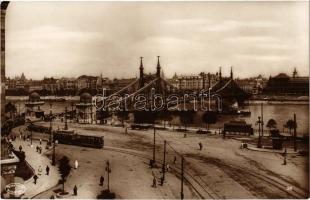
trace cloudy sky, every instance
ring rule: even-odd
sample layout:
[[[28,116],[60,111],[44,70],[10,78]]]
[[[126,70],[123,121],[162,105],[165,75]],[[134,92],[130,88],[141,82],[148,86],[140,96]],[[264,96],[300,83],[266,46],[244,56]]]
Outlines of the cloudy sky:
[[[309,2],[161,2],[11,2],[7,10],[6,31],[6,70],[7,76],[20,75],[23,71],[27,78],[39,79],[45,76],[63,77],[76,77],[83,74],[94,75],[102,74],[110,78],[133,77],[138,74],[139,60],[140,55],[144,57],[145,71],[150,72],[155,72],[157,55],[161,55],[161,62],[166,78],[175,74],[196,74],[203,71],[208,72],[216,72],[221,65],[224,76],[228,74],[232,65],[236,76],[241,77],[254,76],[261,74],[266,76],[275,75],[280,72],[292,73],[293,67],[296,67],[300,75],[309,75]]]

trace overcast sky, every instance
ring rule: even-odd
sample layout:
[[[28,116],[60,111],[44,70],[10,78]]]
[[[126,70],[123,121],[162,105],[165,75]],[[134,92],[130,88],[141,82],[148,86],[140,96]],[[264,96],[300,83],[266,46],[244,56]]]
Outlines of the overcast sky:
[[[175,74],[197,74],[203,71],[215,73],[221,65],[223,75],[229,75],[230,66],[233,66],[235,76],[242,77],[255,76],[262,73],[264,76],[275,75],[280,72],[292,74],[293,66],[297,68],[299,74],[304,76],[309,74],[309,2],[162,2],[11,2],[7,10],[6,31],[6,70],[7,76],[20,75],[23,71],[27,78],[41,79],[45,76],[63,77],[76,77],[83,74],[94,75],[102,74],[111,78],[134,77],[138,74],[139,60],[140,55],[144,57],[145,72],[156,72],[156,56],[160,54],[162,67],[167,78]]]

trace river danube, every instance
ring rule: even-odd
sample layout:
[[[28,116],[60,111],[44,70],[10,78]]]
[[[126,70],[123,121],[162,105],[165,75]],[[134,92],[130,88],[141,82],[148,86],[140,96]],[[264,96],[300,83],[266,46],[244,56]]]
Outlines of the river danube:
[[[264,101],[263,110],[264,122],[266,126],[268,120],[272,118],[276,120],[277,126],[282,132],[283,126],[287,120],[293,119],[294,112],[296,114],[297,122],[297,133],[301,136],[309,133],[309,104],[270,104]],[[220,115],[216,124],[211,125],[211,127],[216,128],[221,128],[226,121],[244,119],[247,123],[251,123],[254,129],[258,129],[258,126],[255,124],[261,114],[261,108],[260,104],[251,104],[244,109],[251,111],[251,115],[246,117],[238,116],[224,115]],[[65,101],[63,102],[52,102],[52,107],[53,113],[59,113],[64,112],[66,105],[68,108],[68,110],[71,110],[71,101]],[[15,103],[17,108],[21,112],[25,112],[25,105],[24,107],[25,100],[20,101],[13,98],[7,98],[7,102],[11,101]],[[204,126],[201,119],[202,112],[198,112],[194,118],[194,122],[193,126]],[[49,101],[40,107],[45,113],[49,113],[50,107]],[[172,120],[175,122],[177,120]]]

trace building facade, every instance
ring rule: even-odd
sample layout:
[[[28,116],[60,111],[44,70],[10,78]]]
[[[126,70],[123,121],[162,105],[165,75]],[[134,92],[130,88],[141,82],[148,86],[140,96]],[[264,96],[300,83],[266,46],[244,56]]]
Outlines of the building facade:
[[[274,77],[270,77],[268,81],[266,86],[263,91],[267,94],[282,95],[309,95],[309,77],[301,77],[297,76],[297,74],[296,70],[295,70],[292,77],[291,77],[284,73],[281,73]]]

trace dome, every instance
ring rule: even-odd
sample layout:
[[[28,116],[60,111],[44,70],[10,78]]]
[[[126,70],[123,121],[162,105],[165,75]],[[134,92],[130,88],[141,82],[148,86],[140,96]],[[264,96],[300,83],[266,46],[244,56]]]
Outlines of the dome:
[[[30,94],[29,97],[29,101],[40,101],[40,95],[36,92],[34,92]]]
[[[80,96],[80,102],[85,103],[91,103],[92,101],[92,96],[88,93],[84,92],[86,93],[82,93]]]

